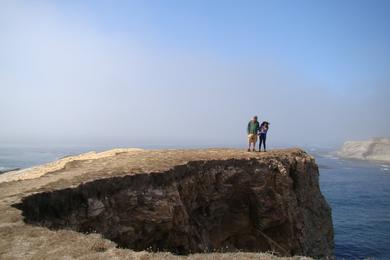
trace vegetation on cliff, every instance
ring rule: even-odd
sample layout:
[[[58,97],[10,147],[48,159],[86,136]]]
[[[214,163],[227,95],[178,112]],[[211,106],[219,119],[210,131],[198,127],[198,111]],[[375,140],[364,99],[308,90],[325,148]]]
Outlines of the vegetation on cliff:
[[[330,208],[321,194],[318,183],[318,168],[313,158],[299,149],[281,150],[263,154],[224,149],[209,149],[205,150],[126,150],[92,159],[81,156],[69,161],[54,171],[44,171],[41,166],[39,177],[0,183],[0,210],[5,213],[1,216],[0,235],[3,239],[0,248],[0,254],[5,257],[54,256],[58,254],[71,257],[91,258],[113,256],[160,258],[177,258],[178,254],[195,259],[204,259],[217,257],[250,259],[255,258],[272,259],[276,256],[256,253],[272,251],[281,256],[305,255],[315,257],[331,257],[333,248],[333,232]],[[244,250],[249,253],[237,253]]]

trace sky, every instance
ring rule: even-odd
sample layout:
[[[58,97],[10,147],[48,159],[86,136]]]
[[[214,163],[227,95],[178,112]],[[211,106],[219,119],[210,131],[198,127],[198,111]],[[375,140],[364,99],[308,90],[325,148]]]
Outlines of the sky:
[[[265,1],[235,1],[229,0],[199,1],[20,1],[2,0],[0,6],[0,142],[17,143],[37,142],[48,144],[110,144],[117,146],[186,147],[209,146],[246,146],[246,125],[254,114],[271,123],[267,140],[270,146],[337,146],[345,141],[390,136],[390,1],[373,0]]]

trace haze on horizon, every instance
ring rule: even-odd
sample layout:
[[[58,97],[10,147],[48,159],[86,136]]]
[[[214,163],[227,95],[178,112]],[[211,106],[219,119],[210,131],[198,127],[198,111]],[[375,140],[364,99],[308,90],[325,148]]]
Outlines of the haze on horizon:
[[[349,1],[71,1],[1,1],[0,6],[0,142],[51,142],[77,143],[112,142],[116,144],[135,145],[205,146],[246,144],[246,124],[253,115],[270,122],[269,144],[308,145],[336,145],[348,140],[390,135],[390,1]]]

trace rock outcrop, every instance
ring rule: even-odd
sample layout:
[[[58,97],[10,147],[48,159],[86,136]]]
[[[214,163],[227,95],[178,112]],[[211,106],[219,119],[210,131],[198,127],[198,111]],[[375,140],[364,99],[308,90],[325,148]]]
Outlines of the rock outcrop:
[[[9,216],[26,236],[38,229],[44,229],[41,234],[48,239],[51,233],[77,231],[78,239],[87,237],[91,233],[97,233],[121,247],[133,250],[169,251],[175,254],[205,253],[217,251],[226,252],[246,251],[253,252],[275,251],[282,256],[304,255],[319,258],[333,257],[333,231],[330,208],[319,190],[318,168],[313,158],[299,149],[282,150],[266,153],[249,153],[237,150],[217,149],[200,150],[132,151],[92,160],[70,161],[62,169],[42,175],[38,178],[0,184],[1,201],[0,210],[9,211]],[[0,236],[6,235],[12,240],[21,235],[17,230],[6,234],[4,229],[7,225],[3,223],[0,227]],[[43,250],[48,245],[41,245]],[[4,216],[2,222],[8,219]],[[28,246],[22,250],[29,250]]]
[[[345,142],[341,149],[336,154],[340,156],[346,158],[365,160],[379,161],[390,162],[390,138],[373,138],[373,139],[362,141],[349,141]]]

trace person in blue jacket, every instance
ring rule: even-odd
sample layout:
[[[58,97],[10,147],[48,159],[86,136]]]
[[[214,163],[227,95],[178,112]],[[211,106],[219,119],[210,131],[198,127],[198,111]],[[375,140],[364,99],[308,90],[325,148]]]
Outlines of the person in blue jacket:
[[[269,122],[264,121],[260,126],[259,133],[259,152],[261,152],[261,146],[263,143],[264,151],[265,153],[266,151],[266,138],[269,127]]]

